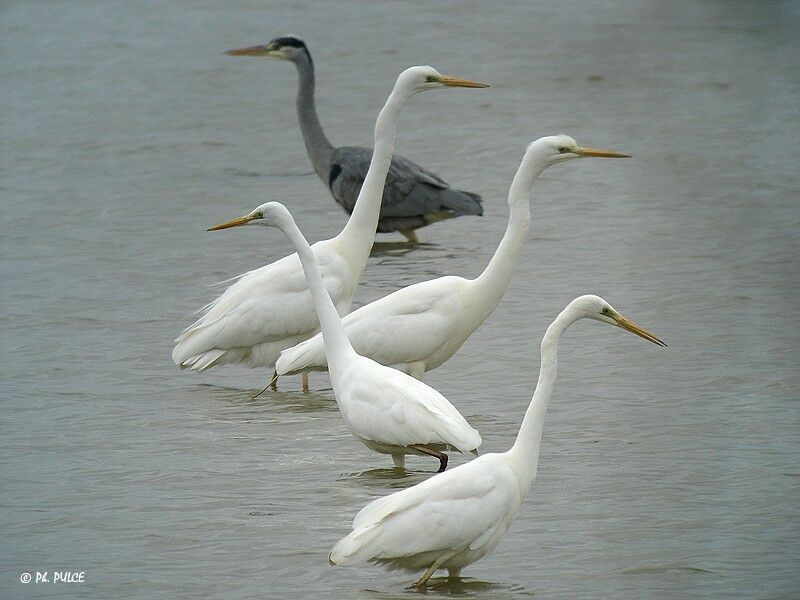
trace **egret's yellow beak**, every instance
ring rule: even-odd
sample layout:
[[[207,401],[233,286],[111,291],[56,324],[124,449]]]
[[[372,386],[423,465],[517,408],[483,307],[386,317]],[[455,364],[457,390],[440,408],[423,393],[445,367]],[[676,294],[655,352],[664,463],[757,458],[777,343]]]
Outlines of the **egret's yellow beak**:
[[[206,231],[213,231],[244,225],[257,218],[251,215],[246,215],[213,226]]]
[[[230,50],[225,52],[226,55],[237,56],[250,56],[263,57],[286,58],[286,55],[283,51],[272,48],[268,45],[259,45]]]
[[[630,155],[608,150],[598,149],[587,147],[579,147],[572,151],[573,153],[583,157],[594,157],[617,158],[630,158]]]
[[[435,77],[436,81],[446,86],[451,87],[478,88],[486,88],[490,87],[489,85],[465,79],[443,75]]]
[[[651,342],[663,347],[668,345],[653,334],[649,332],[632,321],[618,314],[611,317],[616,323],[620,327],[629,331]]]

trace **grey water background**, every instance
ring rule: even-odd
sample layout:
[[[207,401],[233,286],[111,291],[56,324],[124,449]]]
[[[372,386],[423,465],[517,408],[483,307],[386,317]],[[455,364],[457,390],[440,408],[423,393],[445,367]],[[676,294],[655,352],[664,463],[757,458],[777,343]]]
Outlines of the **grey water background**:
[[[382,235],[356,296],[356,306],[414,282],[445,274],[475,275],[485,266],[506,226],[506,191],[527,143],[543,135],[566,132],[583,144],[630,152],[630,161],[578,160],[549,169],[534,187],[530,236],[504,301],[452,360],[426,376],[483,433],[485,452],[507,449],[536,385],[540,336],[554,316],[577,294],[593,292],[670,343],[666,350],[596,322],[578,322],[561,343],[559,383],[546,421],[538,479],[507,536],[494,553],[465,570],[460,584],[436,577],[427,595],[496,598],[797,598],[800,557],[800,408],[798,280],[800,113],[800,12],[794,2],[608,2],[381,2],[234,3],[20,2],[0,7],[2,254],[2,386],[0,451],[0,590],[2,597],[401,598],[413,576],[369,566],[330,568],[326,555],[367,501],[430,477],[431,460],[409,459],[410,474],[396,476],[387,457],[371,453],[351,437],[338,414],[326,375],[312,376],[312,394],[302,395],[296,378],[252,401],[269,373],[232,366],[197,374],[178,371],[169,358],[174,336],[190,322],[190,313],[222,291],[208,286],[290,252],[281,232],[256,228],[206,234],[205,228],[270,200],[285,202],[311,241],[337,234],[346,219],[311,172],[294,114],[296,73],[289,63],[223,56],[224,51],[292,32],[306,38],[316,63],[320,118],[334,144],[370,144],[375,117],[400,70],[416,63],[492,84],[489,90],[446,90],[416,95],[402,115],[396,148],[460,187],[483,194],[486,214],[421,229],[422,245],[408,250]],[[84,584],[21,584],[21,572],[85,571]]]

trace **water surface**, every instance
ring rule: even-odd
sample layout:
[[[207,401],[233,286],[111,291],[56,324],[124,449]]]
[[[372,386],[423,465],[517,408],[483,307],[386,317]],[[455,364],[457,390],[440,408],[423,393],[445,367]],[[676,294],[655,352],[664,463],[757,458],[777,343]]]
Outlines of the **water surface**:
[[[345,431],[325,375],[312,376],[313,394],[303,395],[296,380],[250,401],[270,374],[232,366],[197,375],[179,371],[169,359],[173,340],[193,311],[220,292],[210,285],[290,252],[281,234],[256,228],[211,234],[204,229],[272,199],[286,203],[311,241],[337,234],[346,219],[311,172],[294,117],[296,74],[288,63],[223,56],[222,52],[292,31],[306,38],[317,65],[320,118],[334,144],[369,144],[375,117],[399,71],[413,64],[430,64],[445,73],[492,83],[491,90],[449,90],[416,96],[403,113],[397,149],[461,187],[483,194],[486,214],[424,228],[418,248],[382,247],[370,261],[356,297],[357,306],[410,283],[445,274],[475,275],[485,266],[505,228],[507,188],[528,141],[565,131],[582,143],[631,153],[632,161],[576,161],[549,169],[534,187],[532,228],[511,287],[495,313],[453,359],[426,377],[483,433],[485,451],[505,450],[512,441],[536,381],[540,335],[568,301],[582,293],[597,293],[671,344],[664,350],[597,323],[577,323],[562,342],[558,388],[545,426],[539,477],[510,532],[493,554],[467,569],[456,585],[435,577],[428,595],[497,598],[789,598],[797,595],[800,558],[798,316],[798,121],[800,80],[797,6],[789,2],[611,2],[597,3],[363,3],[203,3],[49,2],[9,4],[2,9],[2,255],[2,452],[0,582],[3,597],[239,597],[392,598],[407,596],[411,575],[371,567],[331,568],[325,558],[365,502],[429,477],[430,460],[409,459],[410,473],[398,479],[388,458],[370,453]],[[86,584],[20,584],[22,571],[85,570]]]

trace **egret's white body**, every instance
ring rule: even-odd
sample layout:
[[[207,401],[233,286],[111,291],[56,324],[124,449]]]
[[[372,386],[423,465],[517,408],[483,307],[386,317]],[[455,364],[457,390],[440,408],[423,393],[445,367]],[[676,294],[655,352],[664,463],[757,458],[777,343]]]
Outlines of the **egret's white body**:
[[[461,569],[491,552],[508,529],[536,476],[543,421],[556,379],[558,341],[569,325],[581,318],[595,319],[625,328],[659,345],[665,345],[658,338],[620,315],[604,300],[596,296],[581,296],[569,304],[548,329],[541,343],[541,368],[537,386],[514,445],[507,452],[487,454],[409,488],[376,500],[364,507],[355,517],[352,532],[335,545],[329,556],[330,563],[343,565],[371,561],[385,564],[391,568],[414,570],[427,569],[416,585],[422,585],[438,568],[448,568],[450,576],[458,576]]]
[[[487,267],[477,278],[470,279],[454,276],[447,276],[411,285],[359,308],[342,319],[349,338],[357,352],[382,364],[398,368],[418,378],[447,361],[496,308],[508,288],[514,268],[527,236],[531,217],[529,199],[532,186],[538,175],[549,166],[568,159],[586,157],[626,157],[620,153],[581,147],[571,137],[560,135],[540,138],[529,145],[513,181],[508,195],[509,217],[505,234]],[[283,351],[276,364],[277,375],[283,375],[326,369],[323,343],[320,334]]]
[[[396,370],[359,355],[353,352],[332,382],[335,396],[341,413],[351,431],[361,442],[374,451],[392,456],[396,466],[403,467],[405,454],[423,454],[420,450],[409,449],[413,446],[421,446],[438,453],[444,450],[457,450],[463,453],[477,450],[482,441],[480,435],[444,396],[424,383]]]
[[[319,325],[299,259],[295,253],[272,263],[241,275],[222,295],[205,307],[203,316],[180,335],[173,351],[173,359],[179,366],[200,371],[219,364],[240,362],[252,367],[273,366],[281,350],[306,339],[318,330]],[[321,270],[324,282],[340,314],[348,314],[357,284],[356,265],[338,249],[336,239],[317,242],[312,248]]]
[[[280,351],[308,338],[319,330],[319,324],[300,261],[296,254],[241,275],[220,297],[204,307],[204,314],[178,337],[172,355],[174,362],[183,368],[202,370],[224,363],[241,362],[253,367],[274,366]],[[377,120],[375,128],[375,147],[370,167],[351,216],[342,232],[334,238],[318,242],[311,249],[320,268],[325,286],[340,314],[349,313],[356,287],[365,267],[373,242],[378,220],[383,189],[393,152],[397,120],[401,109],[411,96],[421,91],[446,87],[487,87],[483,84],[441,75],[430,67],[413,67],[401,73]]]
[[[463,452],[476,451],[481,443],[481,436],[442,395],[417,379],[357,354],[349,342],[336,309],[326,290],[312,251],[287,209],[279,203],[271,202],[263,205],[243,217],[218,225],[214,229],[249,224],[260,224],[280,228],[294,244],[305,272],[321,325],[335,398],[345,422],[355,436],[373,451],[391,455],[396,466],[403,467],[406,454],[424,454],[437,457],[440,461],[440,470],[446,469],[447,457],[441,450],[453,449]]]

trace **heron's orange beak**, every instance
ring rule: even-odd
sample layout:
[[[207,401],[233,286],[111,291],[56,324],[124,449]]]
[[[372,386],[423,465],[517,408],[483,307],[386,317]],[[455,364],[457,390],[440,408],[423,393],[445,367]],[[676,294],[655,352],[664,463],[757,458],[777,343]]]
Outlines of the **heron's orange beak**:
[[[230,50],[225,52],[226,55],[237,56],[264,56],[281,58],[286,55],[281,51],[272,49],[267,45],[258,45],[254,46]]]
[[[579,147],[573,150],[573,153],[583,157],[594,157],[617,158],[630,158],[630,155],[608,150],[598,149],[587,147]]]
[[[478,88],[486,88],[490,87],[489,85],[465,79],[443,75],[436,78],[436,81],[446,86],[451,87]]]
[[[617,314],[617,315],[610,317],[615,321],[618,326],[631,332],[651,342],[663,347],[667,347],[667,344],[651,333],[635,323],[621,315]]]
[[[241,217],[215,225],[208,229],[207,231],[214,231],[244,225],[255,219],[255,217],[251,215],[246,215]]]

